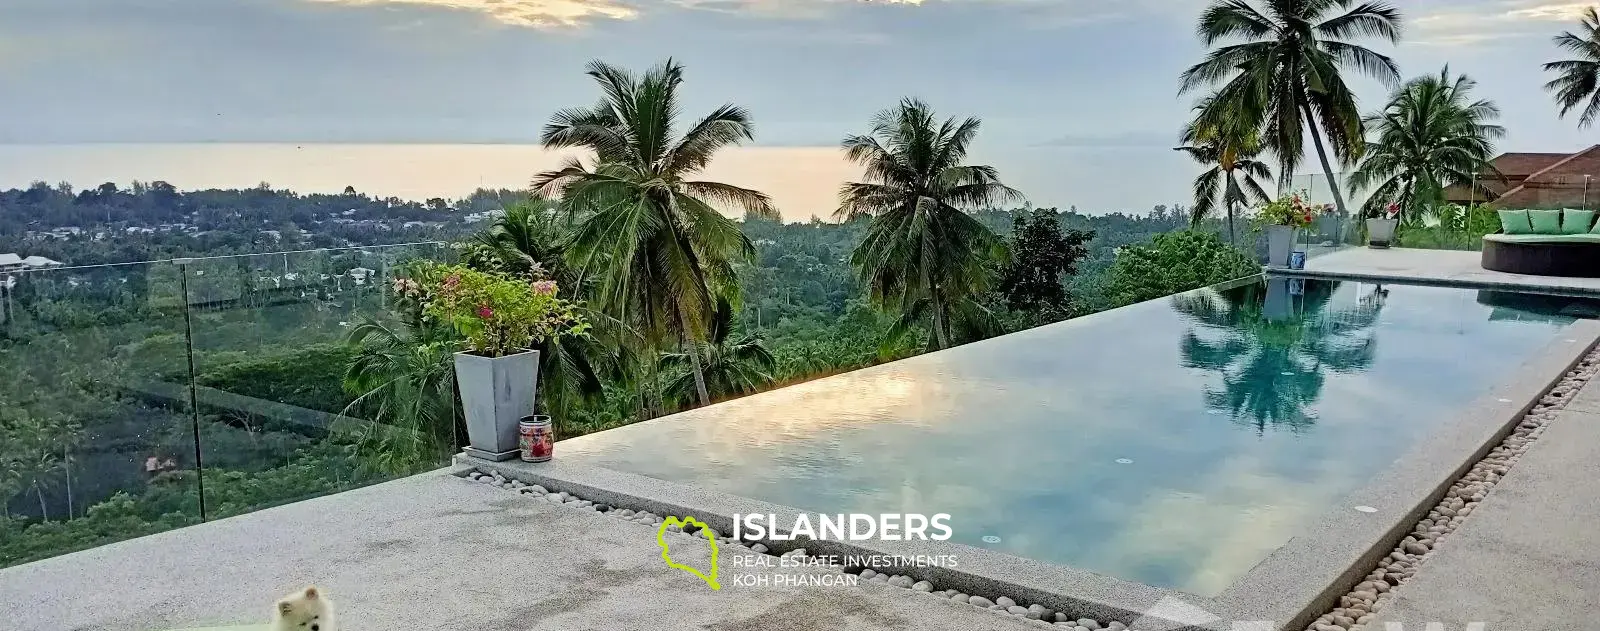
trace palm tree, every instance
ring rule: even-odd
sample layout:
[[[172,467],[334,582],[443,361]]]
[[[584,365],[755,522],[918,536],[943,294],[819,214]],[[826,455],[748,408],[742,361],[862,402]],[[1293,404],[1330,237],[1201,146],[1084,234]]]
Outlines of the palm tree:
[[[1444,187],[1454,184],[1470,185],[1486,167],[1492,169],[1490,161],[1494,154],[1493,140],[1504,136],[1504,128],[1487,122],[1498,118],[1499,110],[1492,102],[1485,100],[1468,101],[1476,83],[1465,75],[1450,78],[1448,65],[1437,75],[1420,77],[1405,84],[1393,95],[1383,111],[1366,119],[1367,126],[1376,130],[1376,139],[1367,143],[1367,152],[1349,182],[1353,195],[1376,185],[1363,210],[1369,215],[1390,202],[1397,202],[1404,213],[1422,204],[1443,202]]]
[[[1183,366],[1215,371],[1221,375],[1221,388],[1207,387],[1204,393],[1205,407],[1229,414],[1234,422],[1249,426],[1261,435],[1269,426],[1298,431],[1315,422],[1306,409],[1321,398],[1325,371],[1348,372],[1363,370],[1375,360],[1376,340],[1369,330],[1376,322],[1383,303],[1376,295],[1361,297],[1354,306],[1328,309],[1339,282],[1307,280],[1303,297],[1292,316],[1276,318],[1266,313],[1260,284],[1223,294],[1205,291],[1174,296],[1173,307],[1198,327],[1186,331],[1180,345]]]
[[[517,273],[537,273],[541,270],[552,275],[562,285],[570,285],[572,275],[562,261],[571,239],[571,228],[564,219],[571,216],[560,212],[555,203],[545,197],[533,196],[520,202],[508,205],[500,215],[484,230],[472,236],[471,243],[480,247],[496,260],[497,271]]]
[[[585,148],[596,154],[591,166],[574,157],[561,168],[536,175],[534,185],[547,194],[559,194],[570,211],[581,217],[567,255],[582,276],[596,278],[587,295],[594,306],[632,328],[650,349],[674,341],[688,353],[701,404],[711,401],[695,346],[704,339],[718,295],[734,296],[739,291],[733,262],[752,258],[755,249],[736,224],[712,205],[772,217],[778,216],[767,196],[757,191],[717,182],[691,179],[709,163],[717,150],[754,138],[750,118],[744,109],[727,103],[677,135],[675,129],[683,67],[669,59],[638,77],[625,70],[595,60],[586,72],[600,84],[604,95],[599,105],[558,111],[543,131],[543,146],[554,149]]]
[[[1303,155],[1304,130],[1308,129],[1339,212],[1347,211],[1324,145],[1324,137],[1342,163],[1351,163],[1361,154],[1364,135],[1356,99],[1340,73],[1349,68],[1390,85],[1400,82],[1397,68],[1392,59],[1346,40],[1359,36],[1373,36],[1397,43],[1400,31],[1401,13],[1385,1],[1371,0],[1352,7],[1356,0],[1259,0],[1260,10],[1248,0],[1214,0],[1202,14],[1196,31],[1208,47],[1233,38],[1244,41],[1215,48],[1203,61],[1182,73],[1180,93],[1222,83],[1212,103],[1200,114],[1201,125],[1262,129],[1264,144],[1277,158],[1281,186],[1289,185]]]
[[[952,346],[952,315],[974,312],[975,297],[990,284],[993,261],[1000,245],[997,235],[965,212],[1022,198],[1020,193],[1002,184],[994,167],[961,164],[981,124],[978,118],[936,120],[927,103],[907,98],[897,106],[880,112],[873,119],[870,134],[846,136],[842,144],[848,158],[864,168],[864,182],[850,182],[842,186],[836,218],[847,220],[869,215],[872,221],[850,260],[876,305],[902,313],[903,318],[931,317],[930,347],[936,350]]]
[[[1544,70],[1558,72],[1560,76],[1544,85],[1546,90],[1555,93],[1555,99],[1561,107],[1560,115],[1564,117],[1582,104],[1583,108],[1579,121],[1579,127],[1589,127],[1600,114],[1600,18],[1595,7],[1587,7],[1580,21],[1580,33],[1566,32],[1554,38],[1555,45],[1574,54],[1579,58],[1551,62],[1544,65]]]
[[[703,373],[707,389],[715,397],[719,398],[750,393],[771,382],[777,361],[759,336],[742,335],[730,339],[734,309],[726,300],[720,300],[708,331],[708,340],[700,351],[704,357]],[[681,376],[668,383],[666,390],[667,396],[681,400],[688,399],[693,381],[690,371],[684,371]],[[663,356],[663,365],[669,369],[681,368],[690,363],[686,353],[670,353]]]
[[[346,342],[357,350],[342,381],[345,391],[355,396],[343,414],[358,414],[374,422],[361,438],[360,445],[372,454],[362,462],[386,474],[412,473],[418,465],[433,462],[460,444],[452,356],[461,346],[451,330],[423,321],[417,312],[397,324],[368,319],[353,327]]]
[[[1185,152],[1199,164],[1212,167],[1196,178],[1193,185],[1194,199],[1190,221],[1192,229],[1215,211],[1219,189],[1227,217],[1230,245],[1236,245],[1235,213],[1237,206],[1267,202],[1269,197],[1258,180],[1271,178],[1270,170],[1265,163],[1255,159],[1262,149],[1256,130],[1203,125],[1198,120],[1186,126],[1180,138],[1185,145],[1175,149]],[[1204,98],[1196,107],[1197,112],[1203,112],[1216,97]]]

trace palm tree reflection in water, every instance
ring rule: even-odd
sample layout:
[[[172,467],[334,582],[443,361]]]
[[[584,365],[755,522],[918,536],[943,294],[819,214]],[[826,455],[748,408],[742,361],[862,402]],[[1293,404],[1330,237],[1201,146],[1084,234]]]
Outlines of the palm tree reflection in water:
[[[1271,279],[1220,293],[1208,290],[1173,297],[1173,308],[1195,325],[1186,331],[1180,344],[1183,366],[1217,371],[1222,377],[1221,387],[1207,386],[1204,393],[1206,409],[1229,414],[1232,422],[1254,427],[1259,437],[1269,427],[1299,432],[1313,425],[1317,417],[1312,408],[1321,396],[1325,372],[1358,372],[1372,366],[1377,342],[1371,328],[1376,323],[1387,291],[1378,285],[1351,305],[1330,306],[1341,283],[1310,279]]]

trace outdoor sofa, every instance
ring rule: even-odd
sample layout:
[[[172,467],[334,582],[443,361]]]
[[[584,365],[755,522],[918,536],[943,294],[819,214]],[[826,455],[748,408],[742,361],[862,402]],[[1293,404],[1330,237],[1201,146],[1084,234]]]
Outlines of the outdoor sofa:
[[[1595,211],[1567,209],[1563,210],[1498,210],[1503,232],[1483,236],[1481,267],[1488,270],[1531,275],[1571,277],[1600,277],[1600,226],[1595,225]]]

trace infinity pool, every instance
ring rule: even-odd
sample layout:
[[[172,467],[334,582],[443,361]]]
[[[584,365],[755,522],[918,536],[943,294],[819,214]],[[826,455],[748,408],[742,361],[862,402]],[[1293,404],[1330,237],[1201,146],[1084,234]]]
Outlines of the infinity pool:
[[[812,511],[949,513],[957,542],[1211,597],[1365,482],[1493,384],[1499,383],[1575,318],[1595,316],[1593,303],[1572,299],[1429,287],[1280,279],[1207,289],[807,383],[560,443],[560,457]]]

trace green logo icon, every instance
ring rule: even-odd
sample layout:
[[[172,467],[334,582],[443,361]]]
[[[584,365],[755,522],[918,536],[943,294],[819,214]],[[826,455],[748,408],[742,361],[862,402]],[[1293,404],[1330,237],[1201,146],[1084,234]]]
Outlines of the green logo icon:
[[[662,558],[670,568],[678,569],[689,573],[703,580],[714,590],[720,590],[720,585],[717,580],[718,574],[718,550],[715,531],[710,529],[706,524],[690,517],[680,518],[673,516],[668,516],[658,528],[656,535],[656,540],[661,550]],[[705,539],[710,546],[711,551],[709,575],[690,565],[675,562],[671,556],[668,543],[665,536],[667,527],[676,525],[683,526],[692,525],[708,532],[710,536]]]

